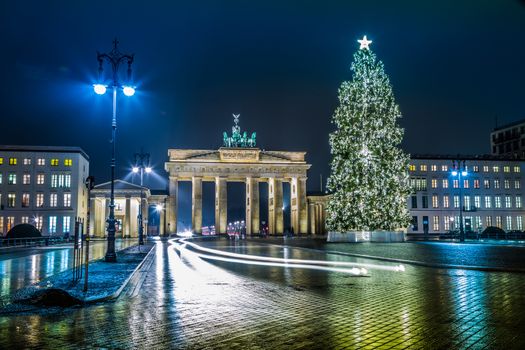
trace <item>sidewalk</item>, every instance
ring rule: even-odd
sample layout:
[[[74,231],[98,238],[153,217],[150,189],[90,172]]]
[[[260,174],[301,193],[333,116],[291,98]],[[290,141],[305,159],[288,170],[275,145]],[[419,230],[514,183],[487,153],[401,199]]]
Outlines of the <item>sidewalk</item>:
[[[39,311],[41,307],[53,307],[57,306],[64,307],[89,304],[117,298],[135,273],[148,261],[152,259],[154,251],[154,243],[148,243],[143,246],[133,246],[117,252],[117,263],[107,263],[102,259],[90,262],[89,267],[88,291],[83,293],[84,283],[83,278],[76,283],[72,283],[72,270],[69,269],[45,279],[36,284],[21,288],[12,295],[10,301],[0,309],[0,314],[19,312]]]

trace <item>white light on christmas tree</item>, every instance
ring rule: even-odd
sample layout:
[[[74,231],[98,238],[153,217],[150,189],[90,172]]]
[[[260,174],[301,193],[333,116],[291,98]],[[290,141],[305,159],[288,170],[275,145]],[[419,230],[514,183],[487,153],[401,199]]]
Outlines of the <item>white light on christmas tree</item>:
[[[369,45],[373,42],[370,40],[368,40],[366,35],[364,35],[363,39],[359,40],[357,40],[360,45],[360,49],[369,49]]]

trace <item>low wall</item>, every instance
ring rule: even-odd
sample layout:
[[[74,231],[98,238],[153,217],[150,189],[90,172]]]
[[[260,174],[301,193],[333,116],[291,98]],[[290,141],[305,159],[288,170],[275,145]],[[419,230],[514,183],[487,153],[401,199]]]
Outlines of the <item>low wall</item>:
[[[398,242],[404,242],[406,239],[406,234],[401,231],[350,231],[346,232],[329,232],[327,238],[327,242],[344,242],[349,243],[372,242],[381,242],[385,243]]]

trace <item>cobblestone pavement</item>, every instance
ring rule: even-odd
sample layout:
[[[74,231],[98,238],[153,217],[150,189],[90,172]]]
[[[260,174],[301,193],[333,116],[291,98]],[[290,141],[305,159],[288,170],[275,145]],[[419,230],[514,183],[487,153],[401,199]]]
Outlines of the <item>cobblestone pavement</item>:
[[[460,270],[444,270],[406,265],[406,272],[370,270],[370,277],[358,277],[336,272],[236,264],[227,262],[211,263],[196,257],[190,252],[177,253],[168,243],[158,243],[154,260],[145,277],[131,284],[122,298],[115,302],[44,314],[0,317],[0,349],[25,348],[76,349],[80,348],[219,349],[371,349],[375,348],[414,349],[525,349],[524,327],[525,274]],[[316,252],[287,247],[273,247],[275,255],[312,259],[333,258]],[[253,250],[257,243],[236,243],[234,250],[240,252]],[[337,256],[337,260],[352,261],[351,257]],[[216,245],[230,245],[229,241],[223,240]]]

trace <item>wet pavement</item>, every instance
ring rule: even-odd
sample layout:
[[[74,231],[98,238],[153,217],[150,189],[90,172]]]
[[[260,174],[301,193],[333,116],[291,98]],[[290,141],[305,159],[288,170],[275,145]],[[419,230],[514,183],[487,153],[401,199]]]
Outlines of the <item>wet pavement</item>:
[[[157,242],[154,261],[142,278],[130,284],[118,301],[81,308],[66,309],[58,312],[0,317],[0,348],[114,348],[267,349],[362,349],[383,348],[442,349],[516,349],[525,348],[525,339],[521,334],[525,324],[525,316],[522,311],[525,306],[525,273],[489,272],[455,269],[439,269],[407,265],[404,272],[370,269],[368,277],[355,277],[345,273],[203,260],[190,251],[177,252],[173,244]],[[281,257],[363,262],[382,265],[388,263],[316,251],[267,244],[263,242],[232,242],[225,239],[205,244],[227,251]],[[420,245],[426,249],[439,252],[440,246]],[[479,254],[473,244],[468,254]],[[330,249],[348,250],[347,244]]]

